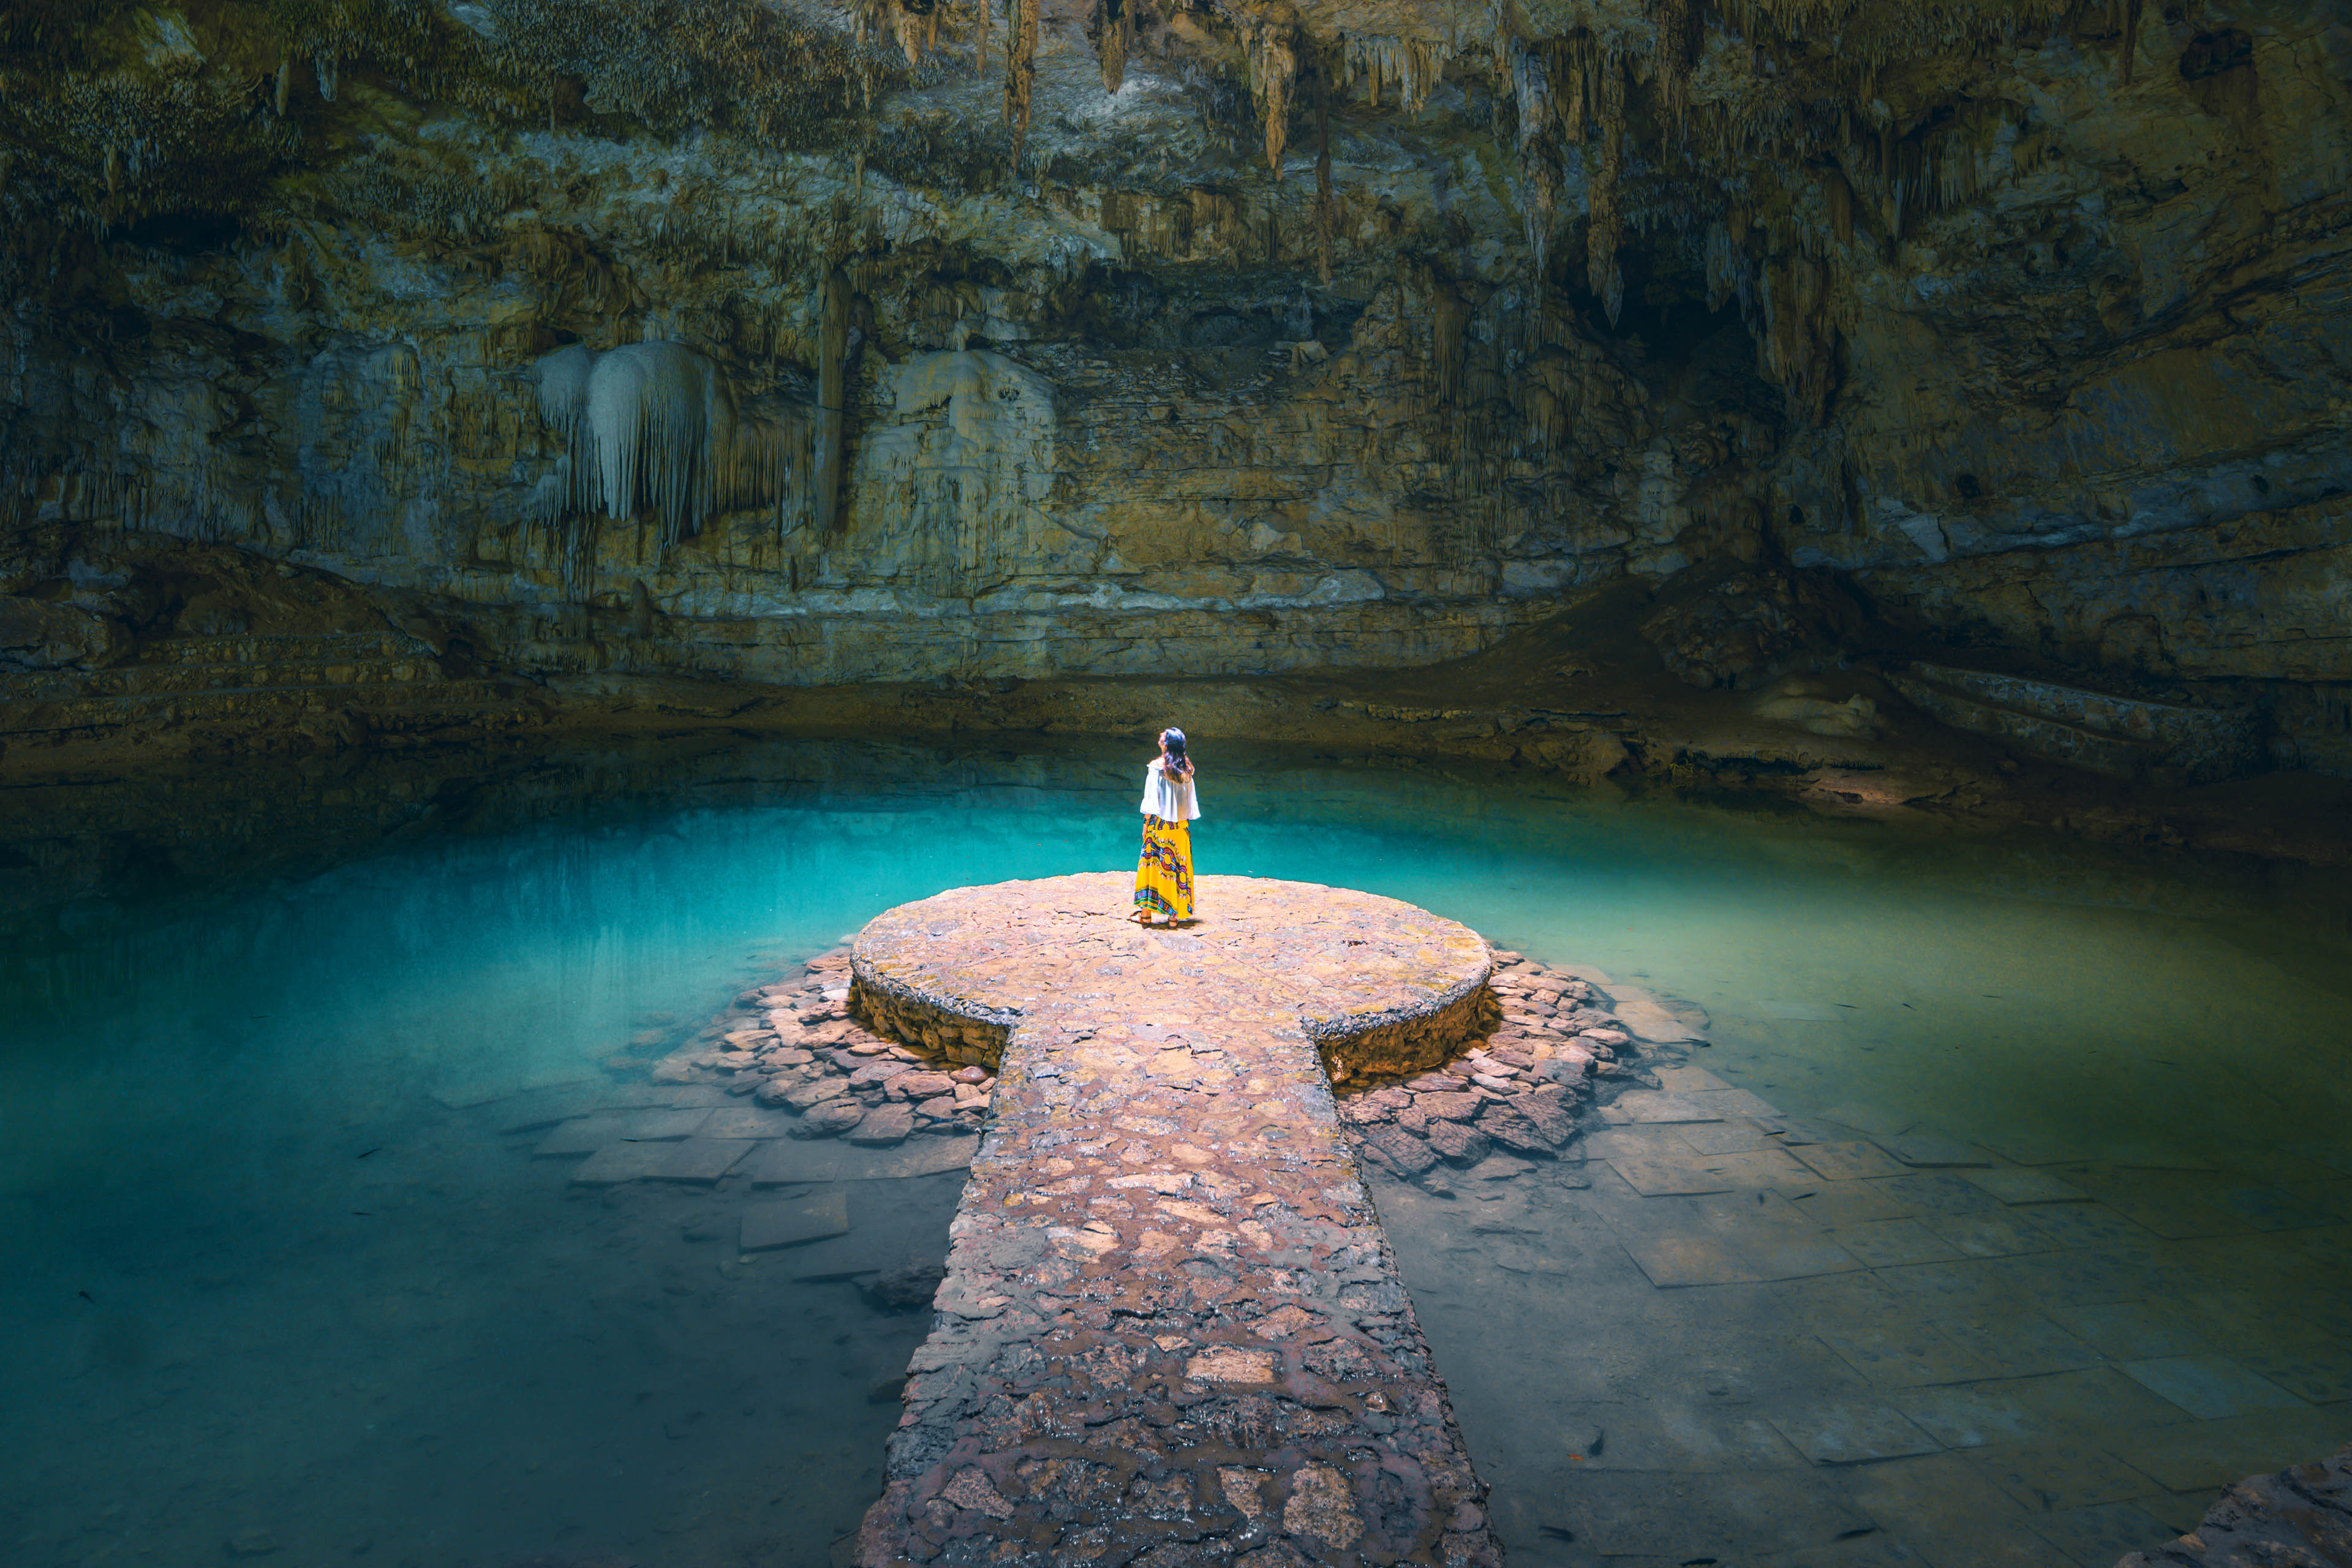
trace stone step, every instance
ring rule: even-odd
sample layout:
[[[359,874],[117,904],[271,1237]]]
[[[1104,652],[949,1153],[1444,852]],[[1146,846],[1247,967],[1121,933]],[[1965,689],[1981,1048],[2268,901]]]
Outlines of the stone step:
[[[2243,710],[2201,708],[2123,697],[2032,679],[1919,661],[1888,679],[1915,706],[1954,728],[2000,740],[2039,757],[2121,778],[2154,776],[2168,783],[2204,783],[2237,776],[2255,770],[2261,762],[2260,716]]]

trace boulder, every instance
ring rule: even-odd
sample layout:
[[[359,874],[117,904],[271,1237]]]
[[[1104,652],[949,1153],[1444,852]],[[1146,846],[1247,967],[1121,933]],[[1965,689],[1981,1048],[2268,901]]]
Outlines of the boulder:
[[[1475,1164],[1491,1152],[1492,1145],[1489,1139],[1475,1130],[1454,1121],[1432,1121],[1428,1135],[1429,1145],[1449,1163],[1461,1166]]]
[[[1555,1146],[1565,1142],[1575,1134],[1576,1123],[1569,1095],[1563,1089],[1554,1085],[1530,1089],[1516,1097],[1507,1108],[1498,1108],[1488,1114],[1502,1114],[1505,1109],[1523,1118],[1533,1126],[1545,1140]]]
[[[1426,1142],[1396,1126],[1383,1126],[1368,1131],[1363,1137],[1364,1144],[1389,1165],[1406,1175],[1417,1174],[1435,1164],[1439,1157]]]
[[[1549,1155],[1558,1141],[1548,1137],[1526,1114],[1513,1107],[1493,1106],[1478,1121],[1475,1127],[1504,1150],[1525,1155]]]
[[[863,1295],[877,1309],[886,1311],[908,1311],[930,1306],[947,1270],[939,1264],[909,1263],[887,1270],[862,1287]]]
[[[913,1069],[898,1077],[889,1086],[894,1096],[918,1100],[952,1094],[955,1082],[953,1076],[946,1073]]]
[[[793,1136],[800,1138],[821,1138],[837,1135],[857,1128],[867,1114],[864,1106],[853,1100],[837,1098],[813,1109],[787,1129]]]
[[[861,1121],[849,1133],[849,1141],[855,1144],[876,1146],[894,1144],[902,1142],[913,1130],[914,1113],[911,1108],[899,1102],[880,1107],[866,1113]]]
[[[827,1075],[810,1081],[790,1086],[784,1089],[781,1097],[782,1101],[804,1111],[845,1094],[848,1087],[847,1080],[838,1076]]]

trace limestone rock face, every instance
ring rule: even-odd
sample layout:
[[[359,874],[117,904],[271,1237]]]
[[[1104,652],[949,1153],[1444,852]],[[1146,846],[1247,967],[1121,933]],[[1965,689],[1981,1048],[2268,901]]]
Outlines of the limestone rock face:
[[[884,569],[933,596],[971,600],[1018,588],[1023,579],[1070,580],[1090,576],[1099,558],[1088,541],[1060,525],[1048,510],[1056,468],[1054,387],[1044,377],[1000,353],[942,350],[911,356],[877,375],[868,435],[857,447],[851,513],[877,523],[866,560],[867,570]]]
[[[120,622],[73,605],[53,605],[36,598],[0,596],[0,668],[21,670],[87,668],[101,666],[131,641]]]
[[[1759,686],[1870,623],[1970,656],[2258,710],[2285,765],[2352,768],[2352,643],[2343,621],[2352,300],[2342,192],[2352,184],[2352,34],[2326,6],[1759,3],[1738,15],[1621,0],[1466,11],[1425,0],[1151,8],[719,0],[671,16],[617,0],[363,0],[304,21],[258,0],[126,11],[32,0],[0,30],[0,528],[60,529],[101,553],[139,537],[290,563],[515,676],[691,676],[778,685],[1072,675],[1224,675],[1433,663],[1482,650],[1612,582],[1669,584],[1646,638],[1694,684]],[[89,673],[195,627],[96,600],[63,571],[17,580],[0,613],[0,666]]]
[[[1738,686],[1745,677],[1749,684],[1797,649],[1834,645],[1860,631],[1860,610],[1833,583],[1791,574],[1739,571],[1711,583],[1699,581],[1671,595],[1642,624],[1642,635],[1655,647],[1667,668],[1685,680],[1700,687]]]

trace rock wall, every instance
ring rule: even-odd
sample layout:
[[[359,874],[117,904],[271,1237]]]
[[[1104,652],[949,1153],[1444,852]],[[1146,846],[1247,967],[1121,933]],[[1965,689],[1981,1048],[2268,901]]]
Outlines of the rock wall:
[[[872,1],[847,13],[715,0],[691,16],[604,0],[605,27],[536,0],[365,0],[324,15],[270,0],[28,5],[0,29],[5,363],[0,363],[0,516],[9,526],[232,546],[333,575],[507,673],[692,675],[791,686],[887,679],[1255,672],[1433,663],[1482,650],[1607,582],[1807,572],[1919,643],[2263,710],[2282,763],[2343,769],[2351,666],[2340,617],[2352,271],[2345,262],[2352,30],[2338,8],[2258,4],[1664,5],[1590,0],[1466,15],[1426,5],[1177,4],[1161,12]],[[542,406],[541,364],[642,343],[708,370],[707,407],[766,436],[698,469],[709,506],[582,489],[576,427]],[[68,671],[134,658],[178,631],[168,618],[76,638],[8,633]],[[1692,678],[1754,683],[1843,633],[1819,616],[1734,675],[1698,659]],[[28,607],[70,599],[70,583],[23,581]]]
[[[1939,630],[1981,656],[2022,653],[2062,666],[2103,670],[2171,692],[2203,684],[2244,692],[2273,712],[2275,760],[2283,766],[2352,774],[2352,502],[2336,499],[2165,531],[1873,571],[1864,576],[1886,614]]]
[[[1246,670],[1437,660],[1475,650],[1549,608],[1559,586],[1617,573],[1636,552],[1669,549],[1680,513],[1654,496],[1677,456],[1663,440],[1626,452],[1649,428],[1642,386],[1590,342],[1554,352],[1545,395],[1582,415],[1583,458],[1623,465],[1578,491],[1567,453],[1519,465],[1562,509],[1533,517],[1467,488],[1446,456],[1453,433],[1428,411],[1429,348],[1407,331],[1402,290],[1382,288],[1334,352],[1256,345],[1163,353],[1033,342],[996,350],[862,346],[854,356],[845,503],[835,528],[814,525],[803,467],[774,499],[715,516],[674,542],[660,519],[550,513],[568,484],[565,433],[540,416],[533,367],[550,330],[521,322],[479,326],[521,300],[446,276],[411,280],[392,342],[351,341],[347,322],[311,353],[247,341],[264,363],[239,364],[223,342],[153,331],[123,354],[121,380],[90,376],[62,342],[19,316],[12,401],[21,518],[243,545],[347,577],[435,595],[505,659],[543,672],[625,667],[802,684],[924,676]],[[643,596],[656,608],[660,635],[626,647],[585,645],[552,627],[567,605],[630,608]],[[741,335],[693,345],[727,366],[743,401],[793,407],[794,380],[745,370]]]

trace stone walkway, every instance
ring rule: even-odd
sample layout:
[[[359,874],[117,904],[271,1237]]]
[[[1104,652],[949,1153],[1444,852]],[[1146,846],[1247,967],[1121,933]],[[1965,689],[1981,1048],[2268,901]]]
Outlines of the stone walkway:
[[[866,1516],[859,1563],[1174,1564],[1500,1563],[1478,1480],[1336,1116],[1330,1084],[1421,1072],[1456,1053],[1494,1020],[1486,945],[1470,930],[1389,899],[1309,885],[1215,876],[1200,879],[1201,921],[1171,931],[1125,922],[1131,879],[1112,872],[953,891],[888,911],[854,945],[854,1005],[877,1029],[996,1072],[992,1121],[962,1202],[932,1335],[913,1360],[883,1495]]]

